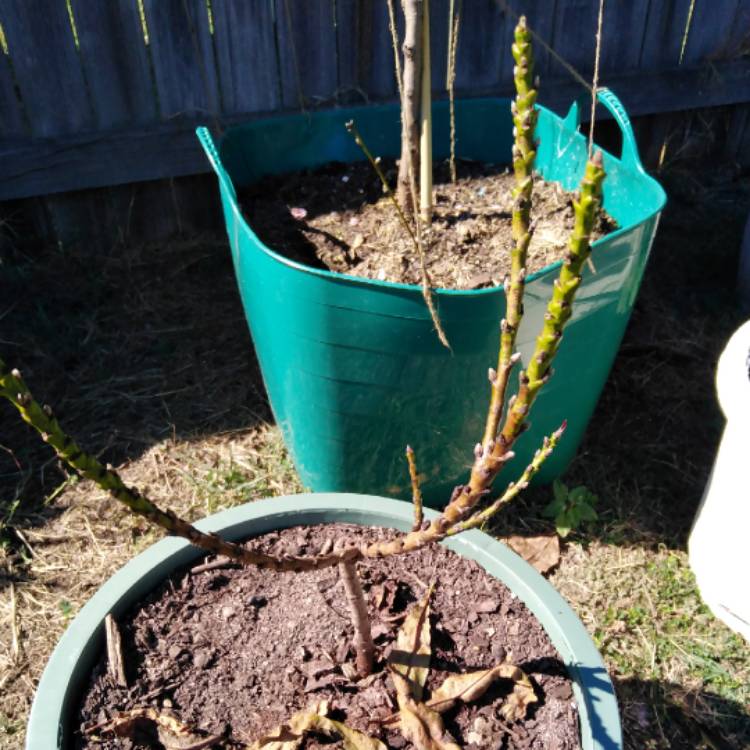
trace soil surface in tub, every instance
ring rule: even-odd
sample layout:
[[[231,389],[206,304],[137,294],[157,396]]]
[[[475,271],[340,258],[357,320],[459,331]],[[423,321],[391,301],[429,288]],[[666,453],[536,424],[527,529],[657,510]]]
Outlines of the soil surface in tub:
[[[106,656],[97,664],[74,721],[75,747],[105,750],[163,747],[149,736],[115,738],[110,730],[85,731],[136,708],[147,707],[179,719],[199,736],[221,735],[220,747],[241,748],[272,730],[296,713],[324,700],[328,702],[329,716],[385,742],[389,748],[413,748],[394,728],[383,723],[396,712],[395,694],[386,663],[405,613],[434,581],[430,617],[432,640],[428,690],[434,690],[449,675],[492,667],[507,658],[529,674],[537,698],[522,721],[506,722],[500,712],[514,685],[502,679],[474,703],[461,705],[444,714],[445,726],[463,748],[518,748],[544,750],[572,750],[580,747],[577,707],[564,665],[535,616],[503,585],[479,566],[436,544],[412,554],[361,563],[359,570],[369,609],[376,648],[375,674],[361,682],[348,676],[354,666],[352,635],[342,587],[335,568],[299,574],[230,567],[181,571],[119,620],[128,688],[119,688],[108,674]],[[249,542],[253,547],[278,554],[313,554],[343,538],[369,541],[392,536],[397,532],[337,524],[294,528],[272,533]],[[344,747],[330,740],[312,736],[300,748]]]
[[[334,163],[315,170],[265,178],[241,192],[240,199],[248,222],[265,245],[299,262],[351,275],[386,281],[421,284],[421,268],[414,244],[369,162],[350,164]],[[434,213],[431,225],[424,233],[426,265],[432,287],[455,289],[474,289],[499,285],[510,270],[512,191],[514,176],[503,167],[459,160],[457,183],[450,183],[447,163],[440,163],[435,168]],[[540,270],[563,257],[574,220],[572,193],[565,193],[559,185],[536,178],[534,183],[532,217],[535,228],[528,254],[527,273]],[[592,235],[595,240],[613,230],[617,224],[601,210]],[[390,184],[395,185],[396,167],[392,160],[381,163]]]

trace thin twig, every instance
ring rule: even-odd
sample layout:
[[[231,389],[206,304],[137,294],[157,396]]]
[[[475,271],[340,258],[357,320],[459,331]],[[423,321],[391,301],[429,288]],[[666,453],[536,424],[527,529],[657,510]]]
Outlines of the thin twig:
[[[346,130],[354,137],[355,141],[365,155],[381,181],[384,191],[394,206],[402,224],[409,235],[416,250],[420,262],[422,277],[422,293],[440,341],[445,347],[450,349],[450,345],[443,329],[433,301],[430,281],[426,266],[426,260],[421,233],[421,226],[418,215],[419,211],[415,209],[415,218],[416,234],[408,221],[380,166],[380,160],[374,157],[364,141],[353,120],[346,123]],[[414,181],[411,174],[412,190]]]
[[[451,182],[455,184],[457,179],[456,170],[456,132],[455,109],[455,83],[457,50],[462,9],[463,0],[457,0],[459,5],[455,6],[456,0],[451,0],[449,14],[449,43],[447,55],[448,59],[446,81],[446,86],[449,96],[450,122],[450,170]]]
[[[599,0],[599,7],[597,23],[596,42],[594,68],[591,92],[591,114],[588,144],[588,160],[592,157],[594,141],[594,131],[597,103],[598,84],[601,49],[602,30],[604,6],[604,0]]]
[[[406,455],[408,463],[412,490],[412,499],[414,507],[414,520],[412,528],[415,531],[421,527],[423,522],[423,501],[415,459],[414,451],[411,447],[407,445],[406,450]]]
[[[21,531],[17,527],[13,527],[13,531],[23,544],[28,550],[32,558],[36,560],[41,560],[40,556],[34,549]]]
[[[18,662],[21,654],[20,629],[18,624],[17,601],[16,597],[15,584],[11,581],[10,586],[11,625],[11,656],[14,663]]]
[[[237,567],[238,563],[226,557],[219,557],[218,559],[192,567],[189,572],[193,575],[209,571],[231,567]]]
[[[399,100],[403,109],[404,103],[403,75],[402,77],[400,56],[398,48],[398,38],[395,14],[395,9],[393,4],[393,0],[387,0],[387,4],[389,17],[389,30],[391,35],[392,45],[394,56],[394,71],[397,83],[399,94]]]

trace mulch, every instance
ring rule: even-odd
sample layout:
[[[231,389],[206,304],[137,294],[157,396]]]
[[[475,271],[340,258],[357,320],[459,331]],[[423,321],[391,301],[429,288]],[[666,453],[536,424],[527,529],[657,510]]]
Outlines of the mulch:
[[[419,284],[422,279],[418,253],[395,208],[369,163],[333,163],[315,170],[269,177],[244,190],[240,196],[244,212],[257,235],[270,247],[299,262],[346,274],[384,281]],[[426,265],[431,285],[436,288],[473,289],[501,285],[510,268],[513,175],[506,167],[461,160],[455,185],[449,181],[446,163],[436,165],[433,221],[424,233]],[[532,220],[535,227],[527,258],[527,273],[534,273],[562,258],[574,223],[573,193],[565,192],[557,183],[548,183],[537,177],[534,182]],[[615,222],[601,210],[593,234],[594,240],[615,229]],[[392,160],[382,163],[390,184],[395,184],[396,168]]]

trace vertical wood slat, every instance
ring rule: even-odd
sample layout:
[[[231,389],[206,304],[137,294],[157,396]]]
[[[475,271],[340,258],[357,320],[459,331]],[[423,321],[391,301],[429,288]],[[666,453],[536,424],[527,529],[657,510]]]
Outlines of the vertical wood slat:
[[[642,44],[639,67],[645,71],[676,67],[679,63],[682,38],[689,13],[691,0],[651,0],[649,7],[648,16]]]
[[[161,114],[165,120],[183,114],[219,114],[220,108],[213,45],[209,28],[206,0],[144,0],[145,11],[155,78]]]
[[[89,129],[94,126],[93,115],[65,4],[61,2],[44,3],[25,0],[4,0],[0,7],[0,23],[3,27],[21,96],[27,112],[33,134],[37,136],[54,136]]]
[[[91,95],[98,126],[108,128],[152,122],[159,118],[150,65],[138,8],[137,0],[107,0],[101,3],[89,0],[71,0],[79,40],[81,60]]]
[[[336,2],[334,6],[335,42],[336,46],[337,80],[337,89],[342,93],[360,86],[362,67],[371,63],[374,50],[372,36],[362,34],[365,13],[373,8],[364,8],[365,4],[372,6],[371,0],[350,0],[350,2]],[[385,0],[382,1],[383,8],[385,11]]]
[[[14,79],[9,57],[0,50],[0,134],[4,136],[21,135],[28,131],[28,127],[21,102],[16,93]]]
[[[448,40],[448,22],[449,0],[430,0],[429,4],[430,22],[430,59],[431,87],[434,92],[445,92]]]
[[[473,87],[488,87],[496,85],[500,82],[502,67],[502,46],[503,32],[505,25],[504,14],[498,7],[494,0],[464,0],[458,44],[456,66],[456,90],[467,90]],[[447,29],[447,19],[443,18],[438,21],[445,24]]]
[[[641,55],[641,50],[648,19],[650,0],[631,0],[621,2],[617,1],[605,3],[602,28],[600,70],[602,74],[601,84],[605,85],[607,74],[621,72],[638,68]],[[595,40],[593,34],[590,45],[592,61],[595,53]],[[594,12],[598,14],[598,9]]]
[[[595,38],[599,3],[598,0],[558,0],[554,21],[554,28],[551,47],[578,72],[587,81],[591,79],[594,63]],[[552,77],[570,75],[553,57],[550,62],[549,72]]]
[[[223,110],[228,113],[267,111],[278,109],[281,103],[279,71],[277,66],[272,0],[221,0],[212,3],[214,23],[214,39]]]
[[[302,3],[291,0],[275,0],[276,23],[281,77],[283,106],[291,108],[300,108],[300,96],[310,105],[331,103],[337,91],[336,43],[333,0],[306,0]]]
[[[385,99],[397,97],[397,91],[387,5],[386,0],[337,0],[335,8],[338,58],[338,89],[354,101],[360,91],[368,99]],[[399,0],[393,0],[398,23],[402,16]]]
[[[731,42],[735,25],[735,20],[740,4],[739,0],[696,0],[690,30],[685,49],[684,64],[694,64],[714,59],[725,59],[731,56]]]
[[[739,0],[738,6],[729,35],[729,42],[727,46],[727,52],[729,57],[737,57],[750,51],[750,0]]]

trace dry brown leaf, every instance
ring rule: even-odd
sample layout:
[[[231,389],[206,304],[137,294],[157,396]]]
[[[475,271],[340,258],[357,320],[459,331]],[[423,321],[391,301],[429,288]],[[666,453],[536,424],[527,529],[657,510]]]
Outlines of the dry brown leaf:
[[[500,709],[500,713],[506,721],[518,721],[522,720],[526,717],[527,709],[529,704],[537,701],[532,688],[516,683],[511,694]]]
[[[113,732],[116,736],[132,738],[138,730],[155,729],[159,740],[166,750],[202,750],[218,743],[223,738],[219,735],[208,735],[204,733],[199,733],[170,714],[162,713],[152,708],[138,708],[120,714],[108,722],[95,726],[91,731]]]
[[[385,745],[378,740],[354,730],[342,723],[330,719],[320,713],[303,712],[294,715],[287,723],[280,726],[267,735],[248,746],[247,750],[297,750],[301,745],[307,733],[319,733],[328,736],[338,736],[342,739],[344,750],[387,750]]]
[[[543,575],[560,563],[560,543],[558,535],[554,534],[528,537],[514,535],[501,540]]]
[[[393,673],[401,675],[407,681],[408,693],[417,700],[421,700],[424,686],[428,675],[431,650],[431,634],[429,618],[429,601],[434,587],[430,586],[423,599],[411,608],[399,630],[395,647],[388,657],[388,661]],[[397,690],[404,689],[404,683],[394,679]]]
[[[465,674],[449,676],[433,694],[427,705],[436,712],[443,713],[460,702],[468,703],[481,697],[495,680],[503,678],[514,682],[513,691],[500,710],[507,720],[517,720],[525,718],[528,705],[537,701],[532,684],[526,674],[519,668],[507,662],[490,669]]]
[[[399,700],[400,708],[400,733],[419,750],[461,750],[447,731],[444,726],[440,715],[423,704],[409,699]]]

